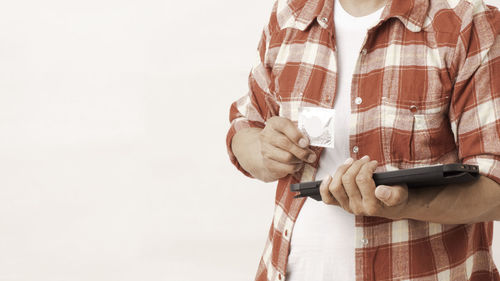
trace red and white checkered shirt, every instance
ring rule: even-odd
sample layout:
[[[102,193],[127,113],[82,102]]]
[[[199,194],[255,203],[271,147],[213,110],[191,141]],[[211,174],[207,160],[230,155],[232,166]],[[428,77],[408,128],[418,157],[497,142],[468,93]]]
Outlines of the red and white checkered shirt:
[[[368,155],[379,162],[378,172],[441,163],[460,162],[479,165],[481,174],[500,183],[500,36],[500,13],[480,0],[392,0],[386,6],[377,25],[368,31],[355,68],[351,88],[350,145],[351,157],[355,159]],[[233,103],[230,110],[231,126],[227,136],[227,145],[231,161],[246,175],[231,150],[232,137],[239,130],[250,127],[264,127],[267,118],[277,115],[296,121],[299,107],[306,106],[332,108],[336,93],[337,67],[332,0],[277,0],[259,43],[257,60],[249,76],[249,93]],[[356,216],[356,236],[355,255],[356,280],[500,280],[499,274],[491,258],[493,223],[488,222],[465,225],[448,225],[412,220],[393,220],[376,217]],[[319,160],[297,173],[279,180],[276,193],[274,217],[255,280],[284,280],[293,227],[305,199],[294,199],[294,194],[288,190],[291,183],[313,180]],[[313,148],[319,158],[322,148]]]

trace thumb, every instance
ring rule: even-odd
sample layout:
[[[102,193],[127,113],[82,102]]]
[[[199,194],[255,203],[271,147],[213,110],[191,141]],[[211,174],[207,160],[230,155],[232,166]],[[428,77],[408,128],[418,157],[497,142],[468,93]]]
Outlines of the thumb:
[[[390,207],[399,205],[403,203],[407,200],[408,196],[408,190],[406,186],[394,185],[396,186],[391,186],[379,185],[375,190],[375,196],[386,205]]]

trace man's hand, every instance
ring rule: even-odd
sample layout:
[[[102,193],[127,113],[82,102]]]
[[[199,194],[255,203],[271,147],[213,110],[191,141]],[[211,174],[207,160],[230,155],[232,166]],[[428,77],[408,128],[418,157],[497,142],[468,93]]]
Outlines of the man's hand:
[[[317,157],[312,150],[308,149],[309,141],[289,119],[275,116],[267,120],[265,128],[259,133],[260,148],[260,152],[262,156],[262,163],[266,170],[269,171],[269,176],[271,180],[275,180],[296,172],[302,168],[305,162],[311,163],[315,162]]]
[[[231,144],[234,154],[242,167],[254,177],[267,182],[271,182],[296,172],[302,168],[305,162],[311,163],[315,162],[317,158],[314,152],[308,148],[309,144],[307,137],[302,134],[293,122],[286,118],[280,117],[272,117],[267,120],[266,125],[264,129],[256,128],[249,128],[241,130],[234,136]]]
[[[365,156],[359,160],[354,161],[350,158],[342,165],[338,168],[333,178],[329,176],[324,179],[320,187],[320,191],[323,202],[327,204],[339,205],[347,211],[356,215],[386,217],[384,218],[399,219],[408,202],[408,189],[406,185],[385,186],[383,185],[375,186],[372,176],[377,166],[377,161],[370,161],[369,157]]]

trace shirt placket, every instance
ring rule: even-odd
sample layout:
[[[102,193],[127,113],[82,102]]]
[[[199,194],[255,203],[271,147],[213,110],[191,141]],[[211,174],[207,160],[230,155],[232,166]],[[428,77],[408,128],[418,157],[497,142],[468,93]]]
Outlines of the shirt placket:
[[[369,229],[365,229],[364,224],[364,218],[361,216],[356,216],[355,239],[355,257],[356,281],[364,281],[373,280],[372,271],[373,273],[373,263],[367,260],[367,251],[364,250],[369,246],[373,239]],[[357,135],[358,114],[359,108],[363,103],[363,93],[359,92],[355,94],[354,90],[360,88],[353,83],[359,83],[360,79],[354,79],[354,74],[351,81],[351,110],[349,134],[350,136],[350,154],[352,159],[358,159],[366,153],[363,153],[364,149],[358,139],[351,137]],[[365,37],[355,66],[354,73],[361,73],[366,68],[365,65],[366,58],[369,54],[367,43],[371,41],[372,33],[370,29]]]

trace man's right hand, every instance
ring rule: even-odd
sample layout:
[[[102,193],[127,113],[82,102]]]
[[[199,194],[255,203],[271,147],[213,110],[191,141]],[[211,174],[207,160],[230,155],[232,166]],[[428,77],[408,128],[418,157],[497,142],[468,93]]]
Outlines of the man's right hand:
[[[281,117],[273,117],[267,120],[265,128],[260,133],[259,138],[261,145],[261,152],[263,159],[263,164],[273,177],[277,179],[296,172],[302,168],[305,162],[313,163],[316,159],[316,156],[312,150],[308,149],[309,141],[289,119]]]
[[[266,125],[264,129],[251,129],[238,132],[233,139],[232,145],[234,153],[243,168],[255,177],[267,182],[274,181],[278,179],[294,173],[301,169],[305,162],[312,163],[316,160],[316,156],[312,150],[308,148],[309,144],[307,137],[302,134],[293,122],[286,118],[275,116],[267,120]]]

